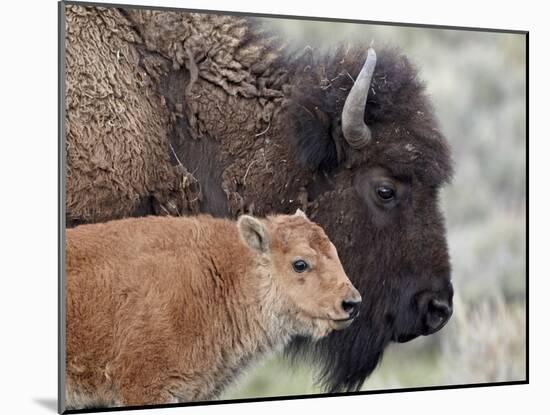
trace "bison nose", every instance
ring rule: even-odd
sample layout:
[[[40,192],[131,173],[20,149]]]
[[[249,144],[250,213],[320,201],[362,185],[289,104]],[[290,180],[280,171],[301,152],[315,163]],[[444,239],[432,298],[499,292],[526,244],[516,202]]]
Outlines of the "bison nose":
[[[425,335],[434,333],[443,327],[448,321],[452,314],[452,307],[448,301],[435,297],[430,299],[427,303],[425,313],[424,315]]]
[[[349,315],[349,319],[351,319],[355,318],[359,314],[359,310],[361,302],[361,300],[351,299],[347,299],[343,301],[342,302],[342,309]]]

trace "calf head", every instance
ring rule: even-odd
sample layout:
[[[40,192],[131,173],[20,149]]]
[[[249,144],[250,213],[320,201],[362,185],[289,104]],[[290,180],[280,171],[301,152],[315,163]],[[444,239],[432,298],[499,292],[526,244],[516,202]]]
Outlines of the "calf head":
[[[271,216],[264,220],[259,220],[250,216],[244,215],[239,218],[238,225],[240,234],[245,243],[264,258],[269,275],[270,284],[276,294],[276,304],[273,311],[280,314],[280,318],[288,320],[288,324],[293,327],[293,334],[316,338],[322,337],[334,330],[347,328],[358,315],[362,297],[349,280],[341,264],[336,250],[322,229],[306,217],[299,209],[295,215],[283,215]]]

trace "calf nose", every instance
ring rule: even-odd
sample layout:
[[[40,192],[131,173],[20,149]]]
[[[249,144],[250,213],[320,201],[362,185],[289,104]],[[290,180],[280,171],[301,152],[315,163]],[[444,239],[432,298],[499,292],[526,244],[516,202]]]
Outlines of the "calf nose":
[[[348,313],[350,319],[354,318],[358,315],[361,302],[361,300],[353,299],[346,299],[342,301],[342,309],[347,313]]]
[[[424,317],[424,322],[426,330],[426,334],[431,334],[437,331],[443,327],[452,315],[452,307],[449,302],[443,299],[434,297],[430,299],[427,303],[425,312]]]

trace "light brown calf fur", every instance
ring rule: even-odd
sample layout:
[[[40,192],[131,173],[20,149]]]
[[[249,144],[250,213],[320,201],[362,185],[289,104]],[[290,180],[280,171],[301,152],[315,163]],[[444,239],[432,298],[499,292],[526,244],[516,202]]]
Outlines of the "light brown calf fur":
[[[360,301],[360,296],[347,278],[334,247],[320,227],[308,220],[301,211],[292,216],[282,215],[259,219],[244,215],[237,222],[204,216],[183,218],[167,217],[151,217],[80,226],[66,231],[66,287],[67,293],[66,336],[66,402],[68,408],[154,404],[215,399],[247,364],[270,351],[284,347],[295,334],[318,339],[333,330],[347,327],[354,316],[343,304]],[[294,269],[297,260],[304,260],[309,267],[301,273]]]

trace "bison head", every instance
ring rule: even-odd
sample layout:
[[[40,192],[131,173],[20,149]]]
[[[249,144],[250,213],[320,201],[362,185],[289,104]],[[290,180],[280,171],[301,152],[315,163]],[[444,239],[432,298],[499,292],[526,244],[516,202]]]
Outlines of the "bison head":
[[[445,325],[452,312],[453,289],[450,280],[451,273],[444,220],[438,205],[439,189],[452,177],[452,165],[449,146],[440,131],[416,70],[405,56],[394,50],[385,50],[376,55],[373,50],[339,48],[335,51],[319,57],[302,58],[293,83],[295,87],[289,100],[289,134],[294,140],[298,158],[313,171],[313,178],[308,187],[308,213],[312,219],[321,224],[338,249],[346,272],[363,297],[361,316],[345,331],[332,334],[322,341],[312,344],[303,339],[297,339],[291,350],[292,354],[322,357],[321,379],[331,392],[358,389],[377,364],[386,345],[391,341],[402,342],[433,333]]]

